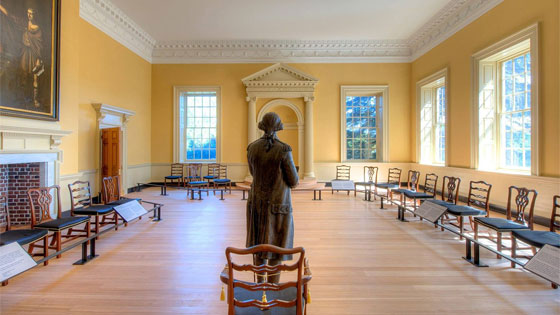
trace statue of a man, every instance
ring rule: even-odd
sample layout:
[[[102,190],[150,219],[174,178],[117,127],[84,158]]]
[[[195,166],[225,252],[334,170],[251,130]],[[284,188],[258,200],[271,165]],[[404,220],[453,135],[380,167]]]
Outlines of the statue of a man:
[[[247,154],[249,169],[253,179],[247,205],[247,237],[246,246],[249,247],[261,244],[269,244],[285,248],[292,248],[294,232],[290,189],[298,184],[298,175],[293,160],[290,146],[280,141],[277,137],[276,132],[284,129],[280,118],[276,113],[270,112],[265,115],[257,127],[265,132],[262,137],[249,145],[247,149]],[[255,255],[254,262],[257,266],[266,263],[270,265],[277,265],[283,260],[291,259],[290,255],[278,255],[270,253],[260,253]],[[279,276],[268,276],[268,282],[279,282]]]

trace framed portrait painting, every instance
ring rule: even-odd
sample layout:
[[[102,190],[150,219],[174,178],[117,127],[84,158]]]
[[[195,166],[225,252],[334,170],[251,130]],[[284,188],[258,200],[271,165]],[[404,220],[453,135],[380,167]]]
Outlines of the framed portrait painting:
[[[59,121],[59,46],[60,24],[60,0],[0,0],[0,64],[0,115],[7,115],[28,118]]]

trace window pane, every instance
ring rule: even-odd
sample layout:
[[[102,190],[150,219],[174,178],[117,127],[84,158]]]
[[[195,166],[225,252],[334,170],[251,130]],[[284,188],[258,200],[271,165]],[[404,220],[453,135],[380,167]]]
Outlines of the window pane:
[[[514,59],[514,72],[515,74],[519,74],[525,72],[525,63],[524,56],[521,56]]]

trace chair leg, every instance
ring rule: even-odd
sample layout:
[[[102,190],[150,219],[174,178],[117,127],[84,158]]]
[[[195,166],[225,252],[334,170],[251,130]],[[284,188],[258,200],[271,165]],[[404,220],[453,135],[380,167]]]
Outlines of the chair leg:
[[[62,234],[61,231],[57,231],[56,233],[55,231],[56,245],[56,250],[58,253],[61,249],[61,239]],[[59,254],[58,256],[57,254],[57,259],[61,258],[61,254]]]
[[[515,259],[516,257],[516,247],[517,243],[516,239],[512,234],[511,251],[511,257]],[[516,266],[517,265],[513,262],[511,262],[511,268],[515,268]]]
[[[478,222],[476,221],[474,221],[474,239],[477,240],[478,240]]]
[[[48,244],[48,235],[46,235],[43,241],[44,249],[44,258],[48,257],[48,251],[49,253]],[[44,266],[47,266],[48,264],[48,260],[45,260],[44,262]]]
[[[497,234],[497,248],[498,252],[501,252],[502,246],[502,233],[498,231]],[[496,255],[498,259],[501,259],[501,256],[498,254]]]
[[[461,216],[460,216],[456,219],[458,219],[460,234],[460,240],[464,239],[463,238],[463,218],[465,217]]]
[[[95,233],[98,234],[99,234],[100,230],[99,217],[97,214],[95,217]],[[96,240],[98,240],[98,237],[96,237]]]

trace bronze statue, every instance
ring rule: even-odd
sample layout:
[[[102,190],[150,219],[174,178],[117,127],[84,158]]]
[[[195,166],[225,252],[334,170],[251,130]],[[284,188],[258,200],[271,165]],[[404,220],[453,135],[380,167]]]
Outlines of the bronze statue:
[[[277,113],[270,112],[265,115],[257,127],[265,132],[262,137],[250,144],[247,149],[247,156],[249,169],[253,179],[247,205],[247,237],[246,246],[249,247],[260,244],[270,244],[285,248],[293,248],[293,239],[294,229],[292,213],[291,196],[290,188],[295,187],[298,182],[298,175],[293,160],[290,146],[280,141],[275,133],[283,129],[283,125]],[[266,263],[270,265],[277,265],[283,260],[289,260],[292,256],[267,253],[254,254],[254,264],[259,265]],[[267,281],[276,283],[280,280],[278,275],[268,277]],[[259,279],[260,283],[265,279]]]

